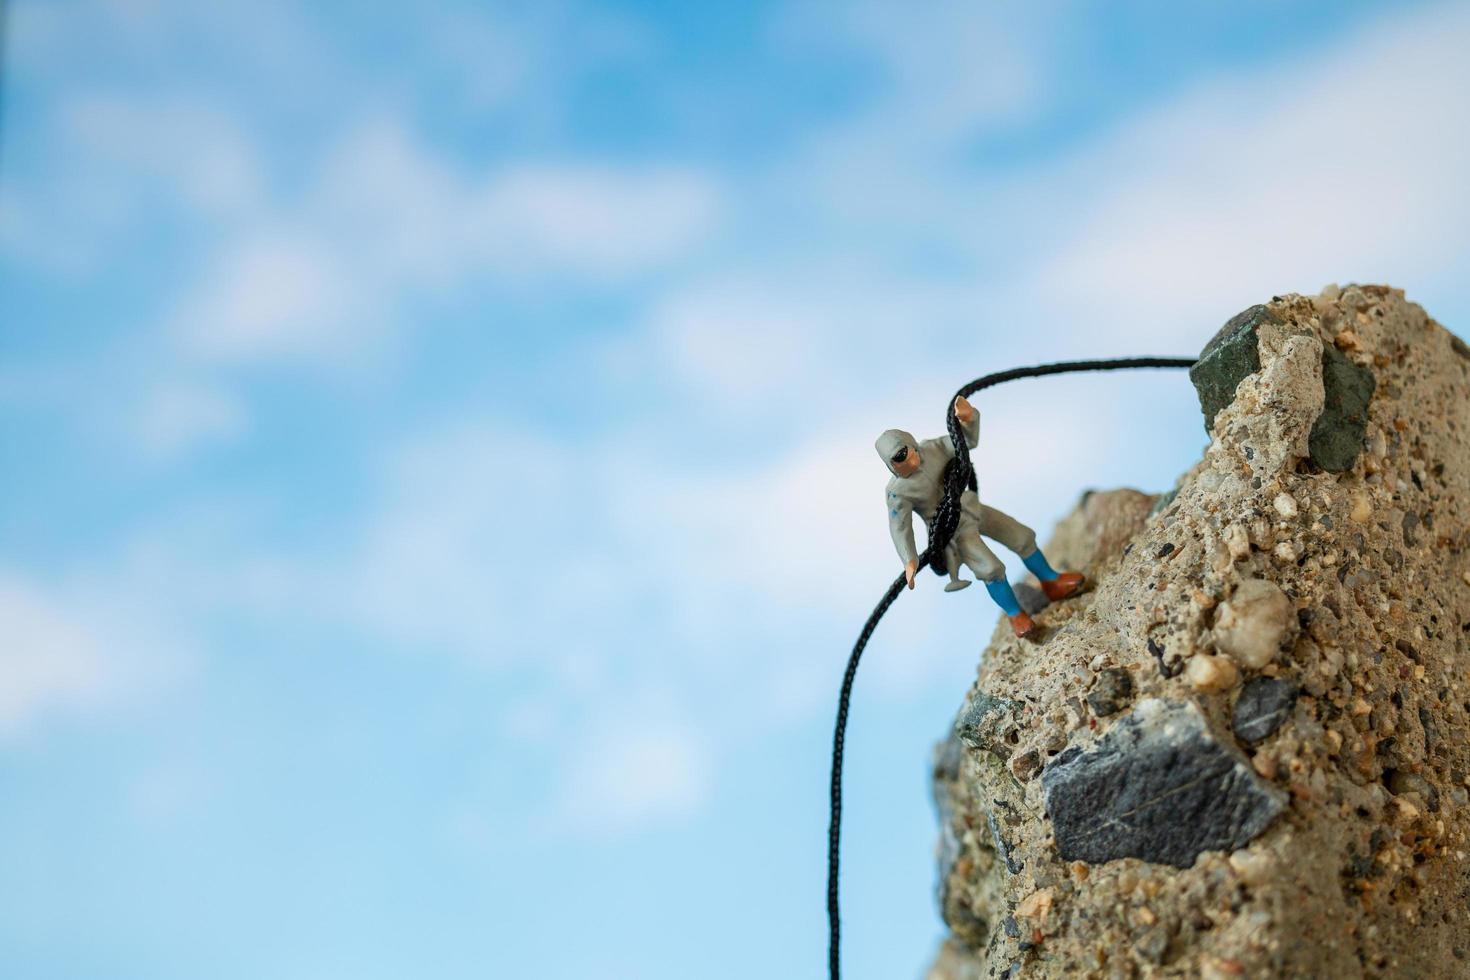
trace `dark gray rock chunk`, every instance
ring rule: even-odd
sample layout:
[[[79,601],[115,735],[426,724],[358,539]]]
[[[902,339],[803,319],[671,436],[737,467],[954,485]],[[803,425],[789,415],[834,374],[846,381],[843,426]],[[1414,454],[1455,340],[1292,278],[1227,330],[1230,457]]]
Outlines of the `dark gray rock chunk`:
[[[1367,408],[1376,387],[1376,379],[1370,370],[1353,362],[1333,345],[1325,345],[1322,361],[1324,392],[1324,408],[1314,424],[1309,436],[1309,450],[1313,462],[1328,472],[1342,472],[1352,467],[1363,445],[1368,419]]]
[[[1100,671],[1092,689],[1086,699],[1094,714],[1100,717],[1105,717],[1116,713],[1126,706],[1132,698],[1134,689],[1131,675],[1125,668],[1115,667]]]
[[[1025,582],[1013,584],[1013,591],[1022,610],[1029,614],[1039,613],[1049,605],[1049,601],[1045,595],[1040,589]]]
[[[1216,415],[1234,400],[1236,388],[1244,378],[1260,369],[1257,331],[1262,322],[1281,323],[1280,319],[1264,305],[1256,305],[1245,310],[1230,319],[1204,348],[1197,362],[1189,370],[1190,379],[1196,388],[1207,432],[1211,431]]]
[[[1004,735],[1013,725],[1013,713],[1017,707],[1016,703],[1009,700],[992,696],[982,691],[975,691],[956,719],[955,732],[968,745],[973,748],[992,752],[1004,758],[1010,755],[1009,747],[1004,741]]]
[[[1245,683],[1232,713],[1232,728],[1237,738],[1249,744],[1258,743],[1273,734],[1290,714],[1298,693],[1298,687],[1289,680],[1266,677],[1256,677]]]
[[[1098,863],[1126,856],[1188,868],[1203,850],[1235,850],[1257,837],[1288,804],[1285,795],[1259,778],[1239,752],[1216,739],[1194,703],[1157,700],[1141,701],[1131,715],[1119,721],[1091,749],[1071,748],[1054,758],[1041,775],[1046,811],[1051,819],[1059,854],[1063,859]]]

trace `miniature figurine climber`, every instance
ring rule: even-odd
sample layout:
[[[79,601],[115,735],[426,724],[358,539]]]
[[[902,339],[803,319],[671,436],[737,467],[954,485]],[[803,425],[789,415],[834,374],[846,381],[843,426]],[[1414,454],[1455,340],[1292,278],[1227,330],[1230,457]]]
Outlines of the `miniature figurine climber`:
[[[961,498],[961,517],[943,556],[951,579],[945,591],[955,591],[971,584],[958,575],[960,564],[967,566],[1009,618],[1017,637],[1033,637],[1037,626],[1021,607],[1005,575],[1004,565],[982,540],[981,535],[995,539],[1017,554],[1040,582],[1043,591],[1052,602],[1076,595],[1083,583],[1083,575],[1072,571],[1056,573],[1037,546],[1034,531],[996,509],[981,503],[975,491],[966,489]],[[886,488],[891,536],[904,567],[908,588],[913,589],[919,561],[912,526],[912,514],[916,512],[928,523],[932,522],[943,494],[943,473],[955,450],[948,436],[918,442],[906,431],[889,429],[876,440],[876,449],[893,475]],[[978,442],[979,414],[964,397],[957,397],[954,408],[968,447],[973,450]]]

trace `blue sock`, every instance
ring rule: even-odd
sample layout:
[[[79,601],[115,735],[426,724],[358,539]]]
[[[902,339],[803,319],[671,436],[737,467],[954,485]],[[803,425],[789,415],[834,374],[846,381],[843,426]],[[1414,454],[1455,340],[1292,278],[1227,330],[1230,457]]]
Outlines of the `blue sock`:
[[[1004,577],[993,581],[988,581],[984,583],[987,590],[996,603],[1000,606],[1007,616],[1015,616],[1021,613],[1021,609],[1010,583]]]
[[[1030,571],[1042,582],[1053,581],[1058,577],[1058,573],[1050,566],[1039,547],[1029,556],[1023,558],[1024,565]]]

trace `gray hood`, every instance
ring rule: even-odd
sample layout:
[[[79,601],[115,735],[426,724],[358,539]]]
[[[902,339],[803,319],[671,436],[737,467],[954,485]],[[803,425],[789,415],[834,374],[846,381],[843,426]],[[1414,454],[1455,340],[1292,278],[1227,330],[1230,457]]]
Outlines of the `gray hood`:
[[[917,452],[918,448],[917,442],[912,435],[905,431],[897,429],[889,429],[882,433],[875,442],[875,448],[889,471],[895,475],[891,461],[891,457],[898,452],[899,448],[905,446],[912,452]]]

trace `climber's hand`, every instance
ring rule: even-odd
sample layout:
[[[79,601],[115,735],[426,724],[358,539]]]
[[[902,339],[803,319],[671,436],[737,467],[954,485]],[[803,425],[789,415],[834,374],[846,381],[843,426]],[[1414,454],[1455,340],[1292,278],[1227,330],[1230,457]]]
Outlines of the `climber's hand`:
[[[973,407],[964,396],[957,396],[954,403],[955,414],[958,421],[962,424],[967,425],[974,419],[976,412]]]
[[[905,563],[904,572],[908,589],[912,590],[915,586],[915,576],[918,565],[917,560],[910,560]]]

